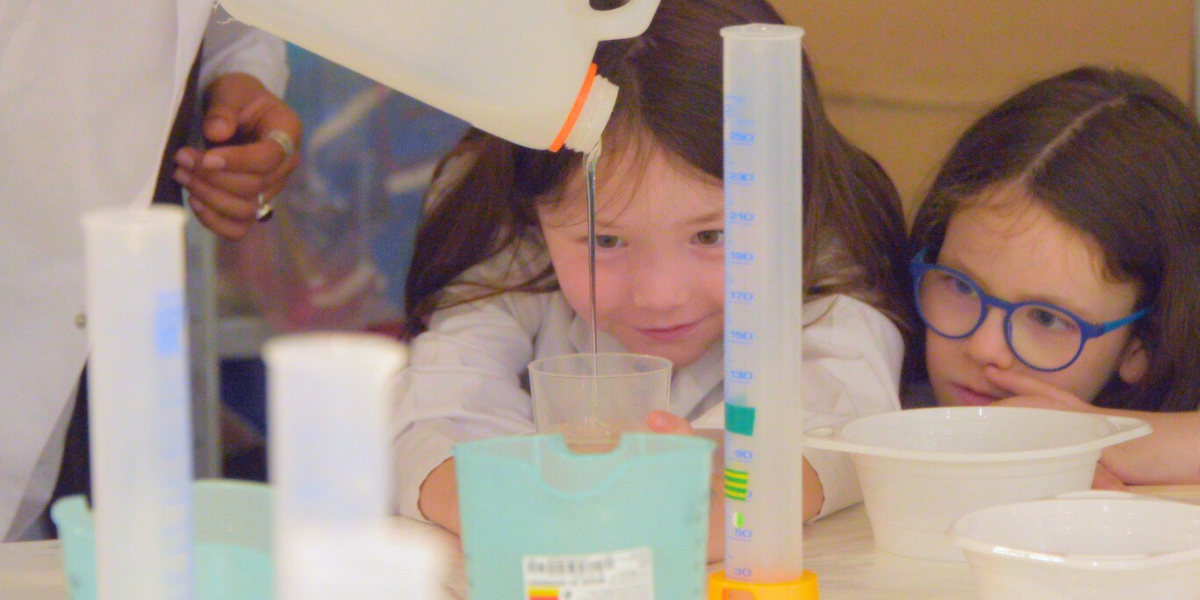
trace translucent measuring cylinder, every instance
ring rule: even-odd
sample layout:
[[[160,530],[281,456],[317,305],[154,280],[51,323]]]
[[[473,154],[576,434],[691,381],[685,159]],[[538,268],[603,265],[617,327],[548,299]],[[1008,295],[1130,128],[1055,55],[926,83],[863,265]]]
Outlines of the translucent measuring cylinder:
[[[378,536],[388,512],[390,467],[387,434],[389,391],[408,354],[399,342],[372,334],[315,333],[283,336],[268,341],[262,354],[267,365],[270,481],[274,489],[273,514],[273,550],[276,562],[276,595],[283,600],[332,597],[324,594],[341,582],[343,589],[334,596],[345,598],[388,597],[384,591],[397,575],[380,577],[377,561],[348,561],[349,556],[363,557],[365,547],[379,560],[383,547]]]
[[[802,461],[797,432],[802,431],[800,394],[802,273],[801,28],[771,25],[744,25],[721,29],[724,45],[724,129],[726,224],[725,392],[726,410],[726,578],[759,584],[795,581],[802,577]]]
[[[106,209],[88,212],[83,218],[86,255],[87,329],[91,352],[88,367],[89,417],[93,507],[96,539],[97,597],[103,600],[170,600],[193,597],[193,579],[191,507],[192,454],[189,399],[188,338],[185,304],[184,211],[179,207],[157,206],[147,209]]]

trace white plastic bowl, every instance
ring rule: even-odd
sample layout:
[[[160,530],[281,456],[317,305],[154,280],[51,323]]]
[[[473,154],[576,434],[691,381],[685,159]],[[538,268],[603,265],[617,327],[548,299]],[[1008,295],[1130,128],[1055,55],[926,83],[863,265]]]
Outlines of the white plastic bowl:
[[[988,508],[968,514],[955,522],[950,535],[966,551],[981,599],[1035,598],[1042,600],[1089,598],[1141,600],[1194,600],[1200,597],[1200,507],[1115,492],[1082,492],[1049,499]]]
[[[1102,448],[1149,434],[1150,425],[1138,419],[1029,408],[1003,407],[955,407],[906,410],[860,418],[839,428],[822,427],[804,433],[804,446],[851,453],[863,491],[865,506],[879,550],[919,559],[964,561],[966,556],[946,535],[956,518],[978,509],[1089,489]]]

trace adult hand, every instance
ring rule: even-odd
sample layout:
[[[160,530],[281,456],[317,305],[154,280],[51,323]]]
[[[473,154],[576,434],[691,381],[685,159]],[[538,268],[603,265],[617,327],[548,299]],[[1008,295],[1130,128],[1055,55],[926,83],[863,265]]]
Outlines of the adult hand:
[[[201,223],[222,237],[235,240],[243,237],[261,214],[261,208],[283,189],[287,176],[299,165],[299,155],[294,152],[301,140],[302,124],[297,113],[264,87],[255,77],[242,73],[232,73],[218,77],[207,88],[204,106],[203,135],[209,146],[206,150],[188,147],[180,149],[174,157],[177,166],[173,178],[190,192],[190,205]]]
[[[724,494],[723,433],[715,430],[696,431],[687,420],[668,412],[655,410],[651,412],[647,419],[647,424],[653,432],[658,433],[678,435],[695,435],[715,440],[718,445],[713,457],[713,466],[710,484],[710,497],[707,554],[708,562],[722,560],[724,556],[725,531],[724,526]]]

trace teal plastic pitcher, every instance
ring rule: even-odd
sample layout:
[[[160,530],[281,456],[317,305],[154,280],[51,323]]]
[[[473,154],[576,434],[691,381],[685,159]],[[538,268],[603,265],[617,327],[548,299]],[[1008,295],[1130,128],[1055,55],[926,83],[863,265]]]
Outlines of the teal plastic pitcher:
[[[271,559],[270,492],[266,484],[228,480],[204,480],[193,483],[197,599],[206,600],[261,600],[271,598],[273,572]],[[94,533],[92,515],[84,496],[71,496],[58,500],[51,509],[51,516],[57,527],[62,545],[69,592],[71,600],[94,600],[96,596]]]
[[[625,434],[617,448],[608,454],[576,454],[569,451],[561,435],[520,436],[464,443],[455,447],[463,543],[471,600],[590,597],[673,600],[703,597],[711,463],[715,444],[702,438],[648,434]]]

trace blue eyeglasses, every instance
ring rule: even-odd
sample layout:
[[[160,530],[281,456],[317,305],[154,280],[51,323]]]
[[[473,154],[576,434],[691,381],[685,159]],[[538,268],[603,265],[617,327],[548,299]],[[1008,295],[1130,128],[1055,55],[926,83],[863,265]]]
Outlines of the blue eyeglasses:
[[[985,321],[989,307],[995,307],[1005,312],[1004,329],[1007,343],[1016,358],[1029,367],[1038,371],[1051,372],[1067,368],[1079,357],[1087,341],[1128,325],[1149,313],[1148,307],[1121,319],[1095,324],[1084,320],[1063,308],[1047,303],[1035,301],[1011,303],[985,293],[980,286],[966,275],[954,269],[924,262],[926,251],[922,250],[909,265],[919,313],[925,325],[938,334],[949,339],[961,339],[971,336]]]

